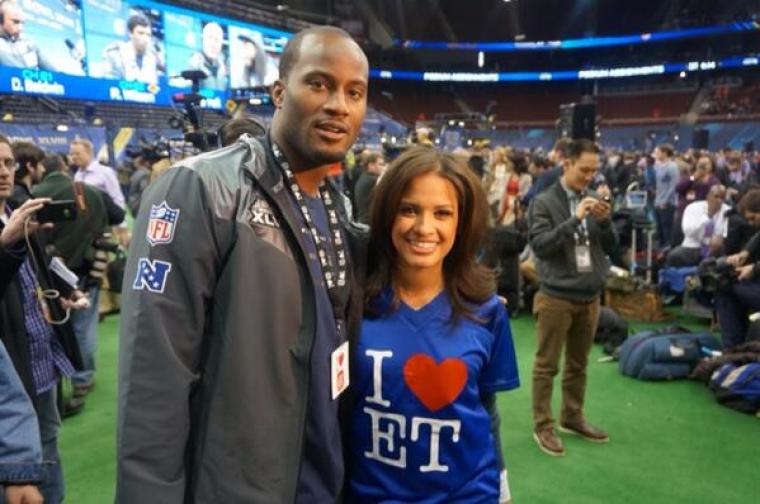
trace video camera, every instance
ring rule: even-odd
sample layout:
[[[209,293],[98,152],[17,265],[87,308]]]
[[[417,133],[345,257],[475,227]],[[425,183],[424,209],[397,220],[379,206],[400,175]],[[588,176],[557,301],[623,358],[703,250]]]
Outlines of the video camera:
[[[729,290],[733,284],[737,276],[735,268],[727,262],[726,257],[715,258],[710,257],[703,260],[698,267],[698,274],[702,290],[709,294],[713,294]]]
[[[132,161],[139,157],[151,164],[163,159],[171,156],[171,150],[169,142],[166,139],[160,138],[152,142],[147,142],[142,139],[137,145],[128,145],[125,149],[125,154],[128,159]]]
[[[189,70],[181,72],[181,77],[192,82],[191,93],[176,93],[172,98],[175,103],[182,104],[184,108],[179,116],[173,117],[168,124],[175,128],[182,129],[185,141],[191,144],[201,151],[209,151],[217,146],[217,135],[215,131],[208,131],[204,129],[202,102],[204,98],[200,93],[200,81],[206,78],[207,74],[201,70]]]

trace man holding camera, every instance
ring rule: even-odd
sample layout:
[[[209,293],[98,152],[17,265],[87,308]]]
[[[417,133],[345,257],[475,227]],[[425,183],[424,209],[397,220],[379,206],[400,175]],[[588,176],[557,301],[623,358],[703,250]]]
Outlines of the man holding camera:
[[[6,288],[0,294],[0,334],[25,388],[34,405],[38,420],[45,466],[41,488],[46,503],[62,503],[64,492],[63,476],[59,460],[57,442],[60,419],[57,408],[57,385],[61,376],[69,376],[82,366],[78,347],[70,326],[66,321],[64,307],[71,308],[73,304],[59,295],[57,301],[44,298],[37,293],[44,292],[51,293],[54,287],[59,292],[63,291],[63,283],[55,283],[48,266],[48,261],[34,234],[40,226],[35,219],[35,214],[49,202],[48,198],[30,199],[14,210],[7,203],[13,191],[16,162],[8,140],[0,134],[0,277],[0,285]]]
[[[606,442],[609,438],[606,432],[587,423],[583,410],[586,382],[586,367],[598,319],[600,299],[609,266],[608,256],[617,246],[617,237],[610,219],[611,205],[597,194],[587,190],[599,170],[599,148],[592,141],[581,139],[572,141],[567,148],[560,180],[535,198],[529,210],[530,245],[537,258],[540,288],[534,299],[533,306],[538,342],[533,371],[533,413],[535,428],[533,436],[541,450],[552,456],[562,456],[565,452],[562,441],[555,433],[551,407],[553,381],[558,372],[563,348],[565,353],[562,402],[559,429],[564,432],[578,435],[592,442]]]

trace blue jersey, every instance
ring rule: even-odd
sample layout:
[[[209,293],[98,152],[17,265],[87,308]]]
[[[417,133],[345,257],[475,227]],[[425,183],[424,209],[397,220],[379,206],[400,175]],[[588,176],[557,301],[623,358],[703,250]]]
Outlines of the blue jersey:
[[[499,494],[499,471],[488,413],[482,405],[481,394],[516,388],[519,382],[513,343],[506,309],[495,296],[475,309],[476,321],[462,316],[452,325],[449,297],[442,293],[421,309],[414,310],[402,302],[396,310],[377,318],[365,318],[355,358],[352,387],[356,400],[352,417],[349,502],[496,502]],[[385,313],[393,298],[389,288],[376,301],[381,313]]]

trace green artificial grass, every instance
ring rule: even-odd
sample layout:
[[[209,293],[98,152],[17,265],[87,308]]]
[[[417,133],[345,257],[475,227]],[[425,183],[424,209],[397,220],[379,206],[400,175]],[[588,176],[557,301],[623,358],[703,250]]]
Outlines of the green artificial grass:
[[[559,459],[540,452],[532,438],[530,378],[535,342],[533,320],[526,315],[512,321],[522,384],[521,389],[499,395],[502,424],[502,444],[506,456],[514,504],[569,503],[589,504],[602,503],[719,503],[723,504],[757,502],[760,497],[760,419],[731,410],[717,404],[709,390],[700,383],[689,381],[662,383],[643,382],[619,375],[616,363],[600,363],[601,349],[596,345],[590,357],[586,412],[590,421],[609,431],[612,440],[606,444],[595,444],[563,434],[567,454]],[[67,502],[74,504],[105,504],[113,502],[115,473],[116,380],[118,317],[112,316],[99,326],[97,386],[87,398],[87,406],[80,415],[66,420],[62,428],[60,444],[67,487]],[[555,415],[559,410],[559,376],[555,384]],[[698,325],[694,319],[677,321],[693,326]],[[633,328],[639,330],[648,325],[634,323]]]

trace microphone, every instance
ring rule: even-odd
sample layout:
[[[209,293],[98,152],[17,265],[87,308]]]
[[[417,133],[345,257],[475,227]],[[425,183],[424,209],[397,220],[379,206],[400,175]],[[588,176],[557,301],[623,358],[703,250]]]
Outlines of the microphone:
[[[81,65],[83,71],[86,71],[86,62],[85,55],[70,38],[64,39],[64,43],[69,50],[71,57]]]

